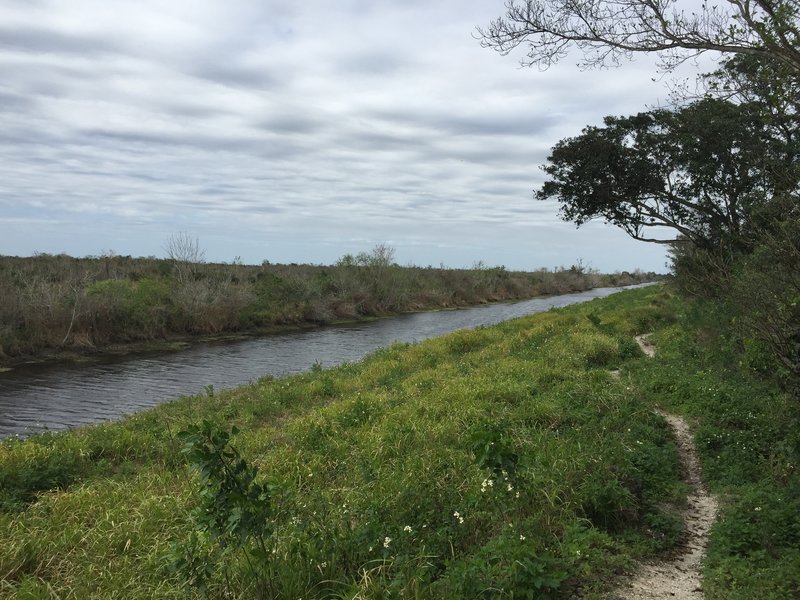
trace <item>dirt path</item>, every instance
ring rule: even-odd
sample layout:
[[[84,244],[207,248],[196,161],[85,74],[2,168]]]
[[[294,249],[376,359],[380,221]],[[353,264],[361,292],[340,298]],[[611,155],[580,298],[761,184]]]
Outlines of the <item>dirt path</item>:
[[[657,410],[673,430],[676,439],[684,480],[689,487],[688,506],[683,513],[686,537],[671,559],[642,565],[630,581],[612,597],[622,600],[647,600],[654,599],[700,600],[704,597],[701,587],[701,565],[705,552],[709,531],[715,519],[718,507],[716,499],[709,494],[702,482],[700,466],[690,429],[681,417]],[[635,337],[637,342],[645,353],[652,358],[655,354],[655,348],[648,340],[647,334]]]

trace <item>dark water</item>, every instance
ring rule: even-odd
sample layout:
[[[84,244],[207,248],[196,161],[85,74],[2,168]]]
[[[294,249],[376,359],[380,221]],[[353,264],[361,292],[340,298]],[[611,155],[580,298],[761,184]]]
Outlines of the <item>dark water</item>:
[[[135,357],[118,358],[87,365],[57,365],[22,367],[0,375],[0,437],[17,434],[22,436],[47,429],[58,430],[79,425],[115,419],[177,397],[201,392],[210,384],[216,389],[233,387],[267,375],[278,376],[306,371],[316,363],[326,367],[357,360],[377,349],[398,342],[415,342],[461,329],[493,324],[513,318],[606,296],[616,292],[619,288],[598,288],[587,292],[465,309],[412,314],[351,325],[335,326],[233,342],[200,344],[179,352]]]

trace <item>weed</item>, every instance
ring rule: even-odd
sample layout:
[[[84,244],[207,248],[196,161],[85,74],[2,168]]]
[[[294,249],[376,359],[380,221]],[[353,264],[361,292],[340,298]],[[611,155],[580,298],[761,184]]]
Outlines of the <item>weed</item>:
[[[204,591],[217,568],[221,569],[229,588],[232,582],[229,563],[241,557],[246,567],[246,575],[252,579],[260,597],[274,597],[273,583],[268,569],[270,554],[268,547],[274,513],[273,491],[275,486],[257,482],[258,469],[242,459],[238,451],[229,444],[231,436],[238,434],[238,429],[233,428],[230,433],[217,429],[209,420],[178,433],[178,438],[184,443],[183,452],[200,478],[200,505],[192,512],[193,530],[187,542],[175,546],[172,556],[174,569],[184,572],[189,582]]]

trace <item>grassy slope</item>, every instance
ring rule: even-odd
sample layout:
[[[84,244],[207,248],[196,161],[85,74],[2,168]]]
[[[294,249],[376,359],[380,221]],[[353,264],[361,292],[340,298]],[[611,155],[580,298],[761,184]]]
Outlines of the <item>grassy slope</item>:
[[[658,347],[657,361],[632,365],[631,376],[638,384],[646,401],[686,415],[695,422],[695,436],[706,480],[722,502],[722,511],[712,531],[705,569],[704,589],[707,597],[720,600],[779,599],[800,597],[800,405],[796,394],[783,390],[767,354],[751,343],[741,346],[735,337],[722,334],[725,313],[710,305],[681,304],[673,300],[679,312],[679,324],[662,329],[654,338]]]
[[[266,380],[212,397],[185,398],[118,423],[0,445],[0,503],[0,596],[44,598],[53,590],[62,598],[153,598],[186,597],[180,578],[164,568],[171,543],[186,538],[191,528],[189,513],[196,500],[197,481],[187,473],[175,432],[204,418],[243,430],[234,440],[236,447],[282,490],[270,548],[270,577],[280,597],[397,597],[402,592],[423,597],[554,597],[596,593],[633,558],[670,546],[676,540],[676,523],[666,504],[681,497],[676,456],[666,424],[649,410],[660,397],[657,379],[630,336],[668,321],[671,309],[660,288],[629,291],[600,301],[376,353],[363,362],[286,379]],[[477,465],[471,448],[476,436],[496,440],[500,458],[518,456],[517,468],[505,478]],[[246,579],[234,570],[229,586],[252,598]],[[218,576],[210,591],[219,595],[226,583]],[[608,369],[623,366],[622,379],[610,377]],[[645,381],[642,394],[634,382]],[[687,373],[672,373],[681,382]]]

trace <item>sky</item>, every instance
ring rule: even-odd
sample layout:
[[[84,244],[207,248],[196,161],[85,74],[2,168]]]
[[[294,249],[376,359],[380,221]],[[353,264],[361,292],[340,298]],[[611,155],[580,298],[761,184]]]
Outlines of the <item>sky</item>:
[[[541,168],[553,144],[610,114],[626,115],[664,104],[669,89],[647,56],[612,70],[582,72],[569,59],[544,72],[519,66],[519,55],[503,56],[481,47],[474,29],[503,14],[503,0],[306,0],[176,0],[4,0],[0,6],[0,254],[24,256],[37,252],[98,255],[164,256],[168,237],[179,233],[197,238],[209,261],[331,264],[341,257],[389,244],[399,264],[469,267],[477,262],[520,270],[583,264],[605,272],[639,269],[667,272],[665,247],[633,241],[619,230],[596,221],[579,228],[559,220],[557,202],[534,201],[532,193],[545,180]]]

